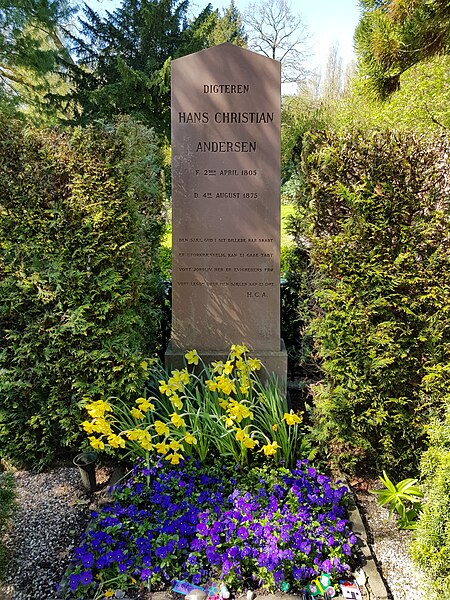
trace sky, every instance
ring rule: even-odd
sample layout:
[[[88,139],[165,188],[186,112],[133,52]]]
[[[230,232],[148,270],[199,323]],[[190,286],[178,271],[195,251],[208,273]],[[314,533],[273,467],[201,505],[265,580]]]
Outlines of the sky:
[[[333,44],[338,44],[339,53],[343,61],[344,68],[354,59],[353,46],[353,37],[354,31],[359,21],[360,13],[358,0],[290,0],[291,11],[301,15],[311,35],[310,43],[311,49],[310,69],[324,69],[330,49]],[[190,6],[196,14],[210,2],[214,8],[223,8],[229,5],[229,0],[190,0]],[[88,4],[95,10],[100,12],[104,9],[112,10],[120,4],[120,0],[87,0]],[[250,3],[264,0],[234,0],[239,11],[244,12]]]
[[[339,47],[339,53],[343,60],[344,68],[354,58],[353,45],[353,35],[360,18],[360,13],[358,0],[291,0],[290,4],[292,12],[301,15],[311,35],[310,43],[312,52],[310,68],[319,67],[325,67],[331,46],[337,43]],[[246,10],[249,4],[253,3],[257,0],[235,0],[237,8],[242,12]],[[216,7],[222,7],[222,3],[218,3]],[[224,5],[229,4],[225,0]],[[212,5],[216,6],[213,0]]]

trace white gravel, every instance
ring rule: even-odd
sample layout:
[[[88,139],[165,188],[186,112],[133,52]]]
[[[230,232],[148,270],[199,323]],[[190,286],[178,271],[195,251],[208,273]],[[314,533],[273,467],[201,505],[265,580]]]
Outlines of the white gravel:
[[[13,558],[8,568],[5,583],[0,590],[0,600],[57,600],[57,586],[61,580],[69,561],[71,551],[88,523],[90,499],[82,488],[78,468],[60,468],[46,473],[37,474],[25,471],[19,471],[15,473],[18,509],[15,515],[12,527],[6,537],[6,544]]]
[[[83,489],[77,469],[65,467],[39,474],[22,471],[15,473],[19,507],[6,541],[13,557],[6,576],[6,583],[0,587],[0,600],[58,600],[57,588],[67,567],[72,549],[77,543],[88,522],[90,508],[95,508],[95,503]],[[408,555],[408,547],[411,533],[398,531],[394,523],[387,521],[388,510],[378,507],[375,496],[359,490],[357,494],[358,504],[368,530],[368,537],[391,600],[426,600],[426,595],[422,588],[421,578]],[[103,472],[98,479],[106,481],[107,473]]]
[[[411,561],[408,550],[412,535],[410,531],[400,530],[396,527],[394,518],[388,521],[389,512],[387,508],[378,506],[376,495],[367,492],[358,491],[356,494],[358,506],[365,525],[369,544],[377,564],[378,569],[383,579],[390,597],[394,600],[427,600],[427,595],[424,586],[423,576]]]

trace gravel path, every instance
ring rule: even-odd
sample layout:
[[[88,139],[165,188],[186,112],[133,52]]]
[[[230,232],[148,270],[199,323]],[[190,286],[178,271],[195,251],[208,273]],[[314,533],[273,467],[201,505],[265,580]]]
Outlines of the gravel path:
[[[427,595],[423,588],[423,579],[421,574],[413,564],[408,553],[408,549],[412,535],[410,531],[401,531],[397,529],[394,520],[388,521],[389,510],[378,505],[376,497],[367,491],[354,490],[359,510],[365,524],[369,545],[387,589],[389,596],[392,600],[427,600]],[[371,488],[380,486],[375,482]]]
[[[61,468],[42,474],[34,474],[24,471],[15,473],[19,507],[6,543],[15,557],[7,572],[6,585],[0,586],[0,600],[58,600],[57,585],[61,580],[69,561],[71,551],[88,523],[90,509],[96,506],[82,488],[77,468]],[[409,559],[407,551],[411,533],[398,531],[394,524],[387,522],[388,510],[378,507],[375,496],[358,489],[357,494],[358,504],[368,530],[368,538],[392,600],[426,600],[426,595],[421,588],[420,577]],[[98,474],[97,479],[101,483],[106,481],[108,475],[105,471]]]
[[[5,585],[0,590],[0,600],[57,600],[57,588],[67,567],[72,549],[77,542],[89,519],[91,501],[82,488],[78,468],[60,468],[46,473],[35,474],[25,471],[15,472],[18,507],[12,528],[6,539],[6,543],[14,559],[7,572]]]

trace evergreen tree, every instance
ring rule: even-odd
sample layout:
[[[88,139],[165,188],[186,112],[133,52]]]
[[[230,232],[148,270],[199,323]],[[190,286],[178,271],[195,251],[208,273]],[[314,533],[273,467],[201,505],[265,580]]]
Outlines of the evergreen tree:
[[[441,0],[360,0],[363,13],[355,34],[355,43],[361,77],[368,79],[375,96],[385,98],[399,87],[401,74],[417,63],[442,53],[447,54],[450,48],[450,2]]]
[[[45,94],[53,87],[62,84],[57,74],[73,61],[66,44],[68,31],[76,8],[69,0],[0,0],[0,100],[2,107],[21,104],[22,109],[32,106],[42,109],[45,104]]]
[[[245,31],[241,14],[236,7],[234,0],[231,0],[230,4],[224,11],[221,17],[219,11],[215,11],[216,15],[216,22],[209,39],[209,45],[212,46],[227,42],[231,43],[240,47],[247,47],[248,37]]]
[[[163,135],[168,136],[170,117],[170,64],[172,60],[203,49],[220,41],[244,40],[243,33],[235,6],[221,18],[209,3],[195,19],[187,20],[188,0],[124,0],[118,9],[102,18],[86,5],[84,11],[85,17],[82,21],[82,37],[74,39],[76,52],[80,63],[71,67],[72,93],[60,99],[71,114],[70,122],[85,123],[98,119],[110,120],[116,114],[129,114],[137,118]]]

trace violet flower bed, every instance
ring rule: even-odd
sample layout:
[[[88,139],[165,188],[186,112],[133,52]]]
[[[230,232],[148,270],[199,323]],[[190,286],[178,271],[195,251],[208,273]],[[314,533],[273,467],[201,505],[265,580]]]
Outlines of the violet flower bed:
[[[175,579],[183,579],[198,585],[220,579],[232,590],[264,586],[270,590],[288,586],[297,593],[312,579],[323,572],[329,573],[335,582],[349,574],[353,548],[357,541],[346,517],[347,488],[339,483],[334,485],[328,477],[319,473],[305,461],[299,461],[295,469],[247,469],[245,473],[222,465],[205,467],[192,460],[187,460],[176,466],[160,460],[151,466],[136,465],[129,480],[112,491],[112,503],[97,513],[93,513],[91,526],[76,549],[70,576],[68,598],[86,599],[112,596],[114,591],[142,587],[150,589],[170,587]]]

